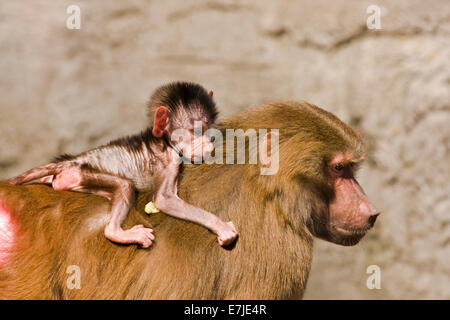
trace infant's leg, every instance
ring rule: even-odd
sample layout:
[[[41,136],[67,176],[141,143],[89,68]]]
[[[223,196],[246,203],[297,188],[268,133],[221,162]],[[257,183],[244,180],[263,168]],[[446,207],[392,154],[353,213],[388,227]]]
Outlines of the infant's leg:
[[[124,231],[121,226],[127,215],[129,210],[134,202],[135,191],[133,183],[129,180],[117,176],[93,171],[78,167],[73,167],[65,170],[58,174],[53,181],[53,187],[57,190],[69,190],[93,193],[111,199],[112,204],[111,209],[111,218],[105,229],[105,236],[111,241],[124,244],[135,243],[139,244],[145,248],[149,247],[154,239],[154,235],[152,233],[152,229],[146,228],[142,225],[137,225]]]

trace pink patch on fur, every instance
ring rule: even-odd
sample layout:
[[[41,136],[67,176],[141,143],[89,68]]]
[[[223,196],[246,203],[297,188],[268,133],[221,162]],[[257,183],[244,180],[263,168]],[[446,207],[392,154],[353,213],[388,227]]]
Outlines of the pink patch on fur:
[[[0,202],[0,266],[5,262],[14,244],[14,240],[15,236],[14,227],[12,220],[11,213],[5,209],[3,205]]]

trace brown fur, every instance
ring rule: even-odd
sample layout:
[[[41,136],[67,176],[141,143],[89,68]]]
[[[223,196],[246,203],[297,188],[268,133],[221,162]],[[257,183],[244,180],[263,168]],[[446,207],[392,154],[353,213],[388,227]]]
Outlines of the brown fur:
[[[42,185],[14,186],[0,182],[0,203],[12,212],[16,227],[16,244],[6,263],[0,267],[0,298],[7,299],[292,299],[301,298],[305,289],[311,263],[313,238],[311,230],[320,230],[323,216],[327,214],[327,202],[331,195],[323,169],[326,162],[336,151],[351,150],[359,157],[363,156],[362,143],[358,134],[331,114],[309,104],[289,102],[268,105],[228,119],[220,126],[224,128],[280,128],[280,170],[275,176],[260,176],[257,165],[211,165],[187,166],[180,177],[179,196],[187,201],[215,213],[224,220],[233,220],[240,231],[240,236],[234,248],[227,250],[217,245],[215,236],[207,230],[197,225],[172,218],[161,213],[146,216],[143,205],[151,198],[151,193],[141,193],[125,222],[125,227],[141,223],[155,230],[156,240],[149,249],[114,244],[103,238],[104,223],[94,223],[95,218],[110,211],[108,200],[92,195],[69,192],[59,192]],[[70,264],[81,267],[81,290],[66,289],[66,269]],[[97,224],[95,230],[88,229]]]

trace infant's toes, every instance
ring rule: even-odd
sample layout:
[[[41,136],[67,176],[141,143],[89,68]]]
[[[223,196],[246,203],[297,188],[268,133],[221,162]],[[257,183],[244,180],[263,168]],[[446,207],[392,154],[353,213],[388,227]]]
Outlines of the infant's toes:
[[[145,234],[149,235],[153,233],[153,230],[149,228],[144,228],[144,230],[143,230]]]
[[[141,245],[143,248],[147,248],[151,246],[152,242],[149,238],[145,238],[142,242]]]
[[[155,238],[155,237],[151,231],[146,231],[146,235],[150,240],[154,240]]]
[[[145,243],[144,241],[141,245],[141,247],[145,249],[145,248],[149,248],[150,247],[152,243],[147,241]]]

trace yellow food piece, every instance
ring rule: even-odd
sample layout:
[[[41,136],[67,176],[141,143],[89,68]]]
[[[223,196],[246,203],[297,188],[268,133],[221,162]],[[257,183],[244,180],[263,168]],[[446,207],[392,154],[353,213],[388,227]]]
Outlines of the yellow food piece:
[[[150,201],[150,202],[146,204],[145,208],[145,212],[148,214],[157,213],[161,211],[156,207],[154,203]]]

